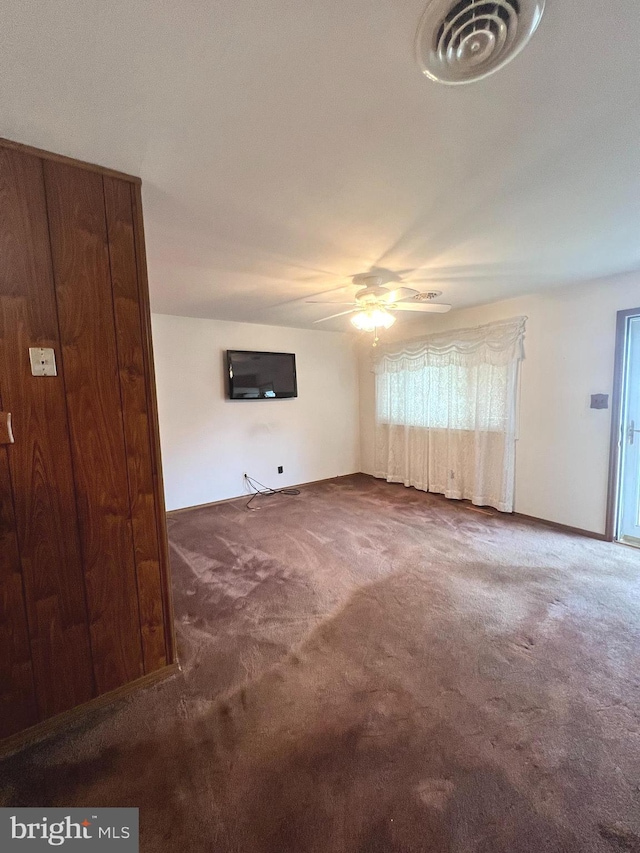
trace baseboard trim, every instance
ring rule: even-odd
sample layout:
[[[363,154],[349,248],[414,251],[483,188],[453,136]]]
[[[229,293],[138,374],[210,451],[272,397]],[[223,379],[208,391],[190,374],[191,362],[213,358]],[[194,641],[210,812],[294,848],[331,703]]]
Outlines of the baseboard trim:
[[[236,496],[228,498],[196,505],[189,506],[167,511],[166,515],[170,517],[184,512],[216,506],[249,499],[252,493],[247,492]],[[313,485],[337,481],[362,473],[360,472],[350,472],[352,473],[301,483],[292,484],[280,487],[276,485],[276,488],[301,488]]]
[[[415,490],[429,495],[434,498],[457,504],[462,508],[505,519],[511,518],[520,521],[528,522],[552,528],[558,531],[606,542],[614,542],[613,538],[604,533],[600,533],[533,516],[517,512],[502,512],[492,507],[480,507],[465,499],[451,499],[440,493],[434,492],[427,492],[416,488]],[[379,481],[385,479],[366,472],[362,473]]]
[[[177,674],[180,670],[178,663],[172,663],[159,670],[147,674],[127,684],[94,698],[87,702],[42,721],[28,728],[0,740],[0,756],[4,758],[8,755],[21,749],[27,745],[59,732],[64,728],[79,722],[90,713],[103,708],[142,689],[150,687],[167,679]]]
[[[518,520],[531,522],[540,525],[548,527],[563,532],[581,536],[601,541],[612,542],[613,540],[608,537],[605,533],[601,533],[567,525],[549,520],[524,514],[518,512],[514,512],[510,515]]]
[[[479,507],[467,501],[457,501],[455,502],[463,504],[465,509],[471,509],[496,517],[514,520],[550,528],[554,530],[597,540],[612,542],[605,533],[600,533],[529,515],[517,512],[502,512],[491,507]],[[445,500],[449,499],[441,495]]]

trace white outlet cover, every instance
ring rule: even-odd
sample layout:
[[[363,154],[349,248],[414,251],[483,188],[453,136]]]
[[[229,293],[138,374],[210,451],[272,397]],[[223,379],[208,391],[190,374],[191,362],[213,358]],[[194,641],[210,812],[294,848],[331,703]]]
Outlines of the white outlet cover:
[[[31,367],[31,372],[33,376],[57,376],[57,370],[56,366],[55,353],[53,348],[32,347],[28,349]]]

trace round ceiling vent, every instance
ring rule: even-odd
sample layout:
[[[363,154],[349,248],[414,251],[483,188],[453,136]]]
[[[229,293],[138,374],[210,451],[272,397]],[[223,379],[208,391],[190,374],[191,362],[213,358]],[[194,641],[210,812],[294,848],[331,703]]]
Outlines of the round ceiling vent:
[[[419,24],[416,40],[417,58],[423,73],[431,79],[447,84],[463,84],[482,79],[505,65],[521,51],[536,30],[544,10],[545,0],[430,0]]]

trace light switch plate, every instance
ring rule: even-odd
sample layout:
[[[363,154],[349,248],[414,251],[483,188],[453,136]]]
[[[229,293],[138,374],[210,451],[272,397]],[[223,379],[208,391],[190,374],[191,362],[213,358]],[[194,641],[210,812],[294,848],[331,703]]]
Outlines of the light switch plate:
[[[590,408],[595,409],[608,409],[609,394],[592,394],[591,397],[591,401]]]
[[[54,348],[30,347],[29,354],[31,366],[31,371],[33,376],[56,376],[57,374],[55,355]]]

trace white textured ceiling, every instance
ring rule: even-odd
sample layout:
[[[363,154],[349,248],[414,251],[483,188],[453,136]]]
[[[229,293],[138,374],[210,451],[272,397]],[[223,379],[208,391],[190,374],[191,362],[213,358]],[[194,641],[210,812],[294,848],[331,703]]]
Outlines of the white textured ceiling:
[[[463,87],[440,86],[420,76],[413,54],[413,38],[426,0],[60,0],[54,3],[4,0],[0,14],[0,135],[142,176],[153,309],[167,313],[302,326],[327,313],[327,308],[294,300],[344,284],[348,275],[376,266],[420,269],[413,275],[444,291],[445,300],[461,306],[640,267],[640,4],[635,0],[548,0],[543,22],[527,48],[510,65],[483,81]]]

